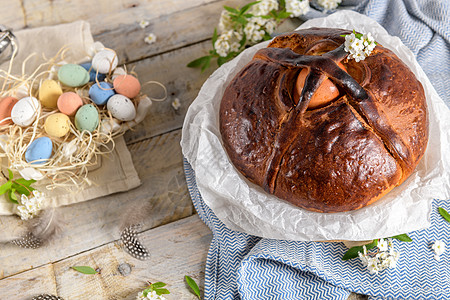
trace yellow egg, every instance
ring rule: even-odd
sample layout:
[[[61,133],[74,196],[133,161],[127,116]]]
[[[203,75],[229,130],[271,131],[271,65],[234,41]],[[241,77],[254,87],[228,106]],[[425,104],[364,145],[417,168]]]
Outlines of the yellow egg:
[[[57,101],[59,97],[63,92],[60,85],[55,80],[45,79],[41,84],[39,90],[39,99],[43,106],[50,108],[56,108],[57,106]]]
[[[56,113],[47,117],[44,124],[44,128],[47,134],[54,137],[61,137],[65,135],[69,132],[70,128],[70,120],[68,116],[62,113]]]

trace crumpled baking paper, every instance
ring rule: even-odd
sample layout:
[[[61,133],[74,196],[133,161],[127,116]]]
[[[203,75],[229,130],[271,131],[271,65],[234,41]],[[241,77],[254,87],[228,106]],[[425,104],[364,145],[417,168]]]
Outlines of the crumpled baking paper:
[[[257,50],[267,46],[268,42],[262,43],[248,49],[235,59],[219,68],[205,83],[187,113],[184,124],[181,143],[183,154],[195,171],[198,188],[205,202],[228,228],[266,238],[283,239],[303,241],[342,240],[358,241],[393,236],[425,228],[430,225],[431,201],[435,198],[450,199],[450,160],[446,153],[450,148],[450,110],[436,92],[410,50],[402,44],[399,38],[390,36],[383,27],[370,18],[352,11],[341,11],[327,17],[308,21],[298,28],[321,27],[333,27],[354,30],[365,33],[371,32],[377,42],[392,50],[407,64],[424,86],[428,104],[430,124],[430,137],[427,151],[413,174],[403,183],[374,204],[355,211],[339,213],[317,213],[302,209],[268,194],[261,188],[248,181],[233,167],[223,147],[219,127],[219,106],[225,88],[232,79],[251,59]]]

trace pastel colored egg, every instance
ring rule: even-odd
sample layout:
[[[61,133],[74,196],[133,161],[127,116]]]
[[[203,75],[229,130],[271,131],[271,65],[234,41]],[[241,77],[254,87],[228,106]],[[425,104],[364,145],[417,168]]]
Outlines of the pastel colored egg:
[[[112,116],[119,120],[124,121],[129,121],[133,120],[136,116],[136,111],[135,107],[133,103],[130,99],[125,96],[118,94],[116,94],[109,99],[107,105],[107,109],[111,112]]]
[[[39,88],[39,101],[40,99],[42,105],[49,108],[56,108],[57,106],[57,101],[59,97],[63,92],[61,86],[55,80],[47,79],[42,82]]]
[[[97,81],[103,81],[106,77],[106,75],[101,73],[97,73],[95,69],[93,69],[92,64],[89,62],[85,63],[79,65],[81,66],[89,72],[90,78],[89,82],[96,82],[96,77],[97,79]]]
[[[95,70],[99,72],[99,73],[106,74],[112,71],[116,68],[118,64],[118,60],[117,55],[113,50],[104,49],[95,54],[92,60],[92,66]]]
[[[44,129],[48,135],[55,137],[62,137],[68,133],[70,129],[70,120],[68,116],[62,113],[56,113],[47,117],[44,124]]]
[[[139,93],[141,89],[141,85],[137,78],[131,75],[119,75],[114,79],[113,83],[115,91],[119,94],[121,94],[129,98],[133,98],[137,96]]]
[[[28,163],[35,164],[42,164],[46,163],[49,158],[51,157],[52,153],[52,149],[53,147],[51,139],[47,137],[40,137],[35,140],[30,144],[25,153],[25,159]]]
[[[83,131],[86,130],[90,132],[94,131],[98,126],[99,122],[99,114],[95,106],[91,104],[86,104],[81,107],[77,112],[75,116],[75,126],[79,131]]]
[[[32,124],[36,118],[38,112],[41,108],[40,102],[34,97],[26,97],[19,100],[13,107],[11,111],[11,116],[12,120],[16,125],[23,126],[28,126]]]
[[[66,64],[62,66],[61,66],[58,72],[58,79],[65,85],[71,87],[77,87],[82,86],[88,82],[89,82],[90,77],[88,71],[81,66],[80,65],[72,64]]]
[[[13,107],[18,101],[16,98],[12,97],[6,97],[0,100],[0,125],[6,125],[14,123],[11,119],[5,120],[3,119],[10,118],[11,116],[11,112]]]
[[[67,92],[65,93],[64,93],[59,97],[57,102],[57,106],[60,112],[66,115],[70,116],[74,116],[77,111],[83,104],[83,102],[81,98],[77,93],[71,92]]]
[[[102,105],[106,104],[109,98],[115,94],[115,90],[114,92],[113,87],[110,83],[105,82],[102,82],[98,83],[94,83],[89,90],[89,95],[93,102],[97,104],[98,105]]]

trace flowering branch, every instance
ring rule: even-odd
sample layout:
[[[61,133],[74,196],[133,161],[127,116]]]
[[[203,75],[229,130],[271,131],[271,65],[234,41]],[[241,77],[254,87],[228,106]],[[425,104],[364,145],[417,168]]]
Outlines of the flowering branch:
[[[219,66],[235,57],[247,47],[272,38],[271,34],[275,31],[276,27],[288,18],[298,17],[307,13],[310,8],[308,0],[263,0],[252,2],[240,8],[235,8],[224,6],[218,26],[219,30],[215,29],[212,39],[213,49],[209,51],[209,54],[190,62],[187,66],[194,68],[199,68],[203,71],[209,67],[212,59],[216,59]],[[317,3],[327,10],[335,9],[342,0],[319,0]]]
[[[395,239],[405,242],[410,242],[413,240],[406,234],[402,234],[385,239],[382,238],[373,240],[371,243],[362,246],[358,246],[350,248],[344,255],[342,259],[346,260],[354,258],[359,257],[365,267],[366,266],[371,274],[377,274],[381,271],[388,268],[395,268],[397,262],[401,253],[395,251],[393,241]]]

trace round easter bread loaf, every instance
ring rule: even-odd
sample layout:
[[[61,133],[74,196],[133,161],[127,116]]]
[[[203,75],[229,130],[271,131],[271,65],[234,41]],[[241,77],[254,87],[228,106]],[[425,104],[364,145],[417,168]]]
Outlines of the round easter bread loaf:
[[[424,154],[428,139],[428,119],[426,102],[423,87],[408,67],[391,51],[378,44],[367,59],[358,62],[348,58],[344,49],[345,35],[352,33],[346,30],[326,28],[310,28],[278,36],[265,48],[258,51],[252,60],[238,73],[225,90],[220,107],[220,129],[224,146],[233,165],[250,181],[262,187],[265,191],[304,209],[319,212],[343,212],[361,208],[374,202],[403,182],[413,171]]]

